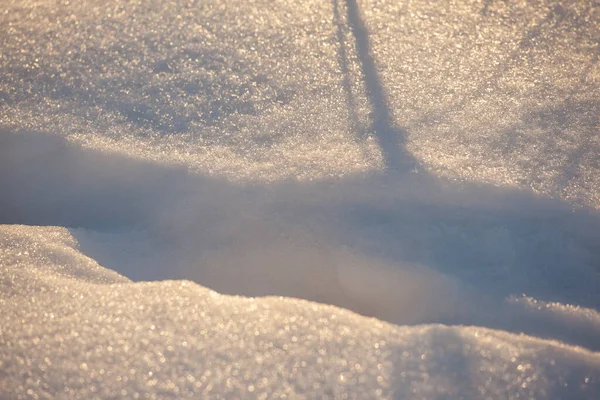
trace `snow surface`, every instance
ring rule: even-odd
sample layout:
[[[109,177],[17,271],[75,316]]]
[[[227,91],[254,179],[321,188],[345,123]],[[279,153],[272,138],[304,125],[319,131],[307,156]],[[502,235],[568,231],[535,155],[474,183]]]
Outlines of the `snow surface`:
[[[597,372],[600,368],[600,356],[586,349],[566,346],[558,342],[514,335],[484,328],[431,325],[400,327],[364,317],[339,308],[283,297],[247,298],[221,295],[188,281],[174,281],[134,283],[102,267],[76,250],[74,237],[64,228],[47,227],[3,226],[2,233],[3,327],[1,353],[3,397],[142,398],[183,397],[274,398],[441,398],[597,398],[600,394]],[[600,324],[599,315],[593,315],[596,324]]]
[[[282,398],[600,398],[600,124],[600,6],[593,2],[404,1],[194,1],[36,0],[21,2],[0,1],[0,227],[0,397],[5,398]]]

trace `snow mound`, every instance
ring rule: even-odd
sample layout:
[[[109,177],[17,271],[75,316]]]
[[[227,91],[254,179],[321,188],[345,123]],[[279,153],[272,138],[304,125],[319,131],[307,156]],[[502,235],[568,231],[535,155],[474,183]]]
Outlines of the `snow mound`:
[[[188,281],[170,281],[151,283],[134,283],[102,267],[77,251],[76,241],[65,228],[2,226],[0,293],[2,321],[0,340],[0,386],[6,398],[92,398],[96,397],[159,398],[207,397],[216,398],[411,398],[434,399],[443,396],[474,399],[499,398],[597,398],[600,394],[600,355],[581,348],[567,346],[557,342],[474,327],[448,327],[439,325],[395,326],[339,308],[291,298],[247,298],[222,295]]]

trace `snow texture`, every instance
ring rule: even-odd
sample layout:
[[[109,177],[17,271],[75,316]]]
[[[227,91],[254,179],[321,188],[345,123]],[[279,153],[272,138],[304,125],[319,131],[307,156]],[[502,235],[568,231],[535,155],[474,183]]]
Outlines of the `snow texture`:
[[[0,398],[465,398],[600,399],[600,91],[600,5],[590,1],[410,1],[354,0],[250,1],[0,0],[0,359]]]
[[[10,282],[10,294],[4,284],[2,301],[3,319],[1,355],[2,387],[5,397],[135,398],[194,397],[227,398],[322,398],[489,398],[597,398],[600,394],[597,372],[600,368],[600,358],[597,353],[559,343],[475,327],[451,327],[439,325],[400,327],[364,317],[339,308],[283,297],[252,298],[224,296],[187,281],[172,281],[135,283],[101,267],[77,251],[73,238],[65,228],[6,226],[2,228],[2,282]],[[595,323],[600,324],[600,317],[592,313]]]

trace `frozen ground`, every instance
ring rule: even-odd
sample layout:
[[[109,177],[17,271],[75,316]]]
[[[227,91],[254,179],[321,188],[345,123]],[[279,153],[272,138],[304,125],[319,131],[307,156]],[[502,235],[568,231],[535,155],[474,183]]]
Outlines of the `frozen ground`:
[[[600,398],[600,75],[600,5],[594,2],[408,1],[94,1],[0,1],[0,225],[0,398],[166,398],[170,397],[249,398]]]

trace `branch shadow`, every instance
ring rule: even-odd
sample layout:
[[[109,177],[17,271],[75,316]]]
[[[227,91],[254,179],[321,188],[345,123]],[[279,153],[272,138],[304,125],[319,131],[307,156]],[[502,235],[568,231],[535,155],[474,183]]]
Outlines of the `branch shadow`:
[[[554,49],[553,36],[549,33],[557,31],[568,22],[573,25],[585,25],[585,17],[595,5],[590,3],[584,12],[579,15],[571,13],[560,4],[555,4],[547,9],[545,16],[536,21],[524,31],[516,41],[517,46],[505,56],[491,72],[483,78],[458,101],[444,108],[440,107],[439,111],[424,116],[411,122],[411,126],[417,126],[435,121],[439,122],[451,115],[464,109],[471,102],[483,97],[486,92],[486,88],[492,87],[496,88],[501,80],[517,67],[523,65],[522,58],[530,59],[536,56],[532,50],[543,46]],[[584,70],[579,78],[578,84],[574,86],[570,92],[563,94],[567,99],[579,92],[582,84],[598,59],[600,51],[596,51],[594,59]],[[577,36],[579,40],[594,41],[592,37],[586,35],[586,30],[577,30],[572,33]],[[485,2],[480,14],[486,18],[493,1],[489,0]]]
[[[581,203],[575,192],[582,189],[572,187],[571,181],[587,182],[590,187],[597,182],[592,171],[600,171],[600,143],[597,138],[600,121],[600,100],[592,100],[578,101],[567,98],[563,102],[530,110],[522,116],[519,122],[502,130],[494,141],[490,142],[492,147],[501,148],[505,157],[511,159],[525,171],[528,171],[529,182],[535,182],[537,177],[546,175],[545,185],[553,185],[552,192],[560,194],[565,198],[571,197],[576,204]],[[552,167],[548,160],[554,160],[561,165],[560,169]],[[545,135],[535,135],[541,129]],[[589,178],[581,179],[583,174],[588,174]],[[586,170],[580,167],[585,164]],[[551,179],[547,178],[551,173]]]
[[[391,114],[388,100],[373,58],[368,31],[360,15],[360,11],[356,0],[346,0],[345,7],[347,12],[346,19],[354,40],[367,96],[371,109],[371,130],[375,135],[382,152],[385,169],[399,173],[411,172],[419,165],[414,158],[406,149],[407,132],[396,125]],[[349,59],[346,53],[346,38],[344,26],[339,11],[340,5],[338,0],[332,0],[334,19],[336,25],[339,48],[338,58],[341,70],[344,76],[343,81],[343,86],[346,93],[348,109],[351,116],[351,125],[356,123],[357,119],[356,104],[352,92],[349,68]]]

